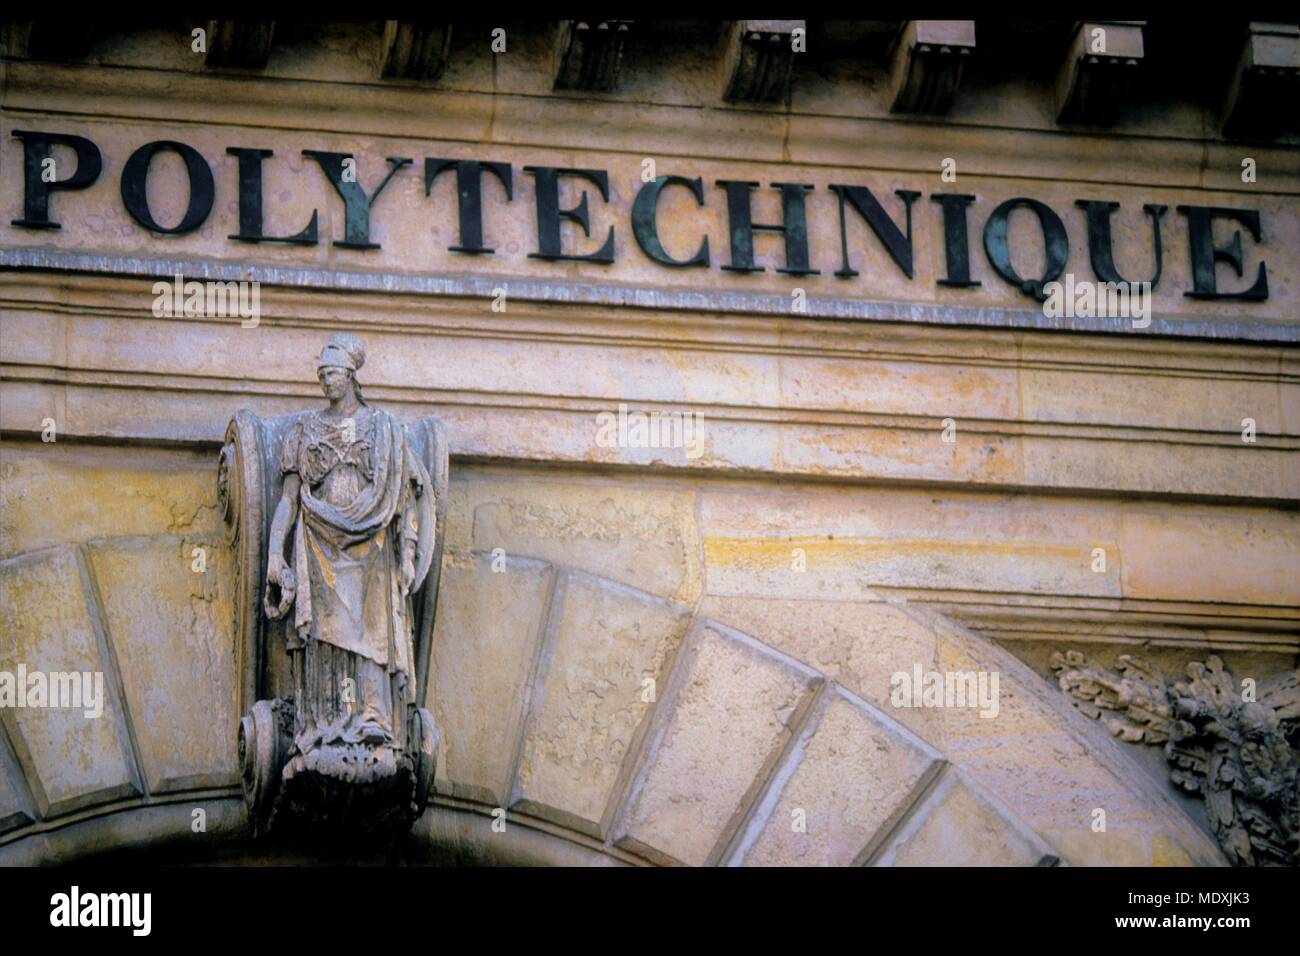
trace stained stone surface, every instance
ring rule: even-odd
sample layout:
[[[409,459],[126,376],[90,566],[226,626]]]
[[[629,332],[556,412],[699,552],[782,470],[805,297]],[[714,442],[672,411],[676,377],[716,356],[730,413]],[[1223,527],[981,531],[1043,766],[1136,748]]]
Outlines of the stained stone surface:
[[[441,792],[483,800],[494,806],[505,807],[514,773],[515,750],[528,706],[532,674],[552,583],[553,569],[541,562],[515,557],[497,565],[505,570],[495,572],[492,554],[458,558],[445,554],[439,603],[432,640],[429,706],[442,735],[435,787]]]
[[[1182,848],[1198,865],[1220,865],[1223,859],[1210,838],[1174,807],[1161,782],[1149,777],[1102,728],[1075,712],[1052,707],[1048,695],[1060,692],[1039,679],[1012,656],[932,614],[927,616],[939,633],[939,669],[958,672],[999,671],[999,709],[996,719],[984,719],[977,708],[943,707],[945,754],[976,784],[1006,806],[1026,825],[1058,849],[1064,859],[1089,865],[1147,865],[1151,862],[1150,841],[1156,833]],[[1092,829],[1098,809],[1105,811],[1105,832]]]
[[[579,829],[598,834],[612,795],[648,716],[665,683],[669,666],[691,620],[686,609],[581,573],[569,573],[558,590],[541,671],[544,676],[534,691],[534,710],[524,741],[517,788],[524,807],[544,806],[559,812]]]
[[[1176,841],[1164,834],[1157,833],[1153,835],[1150,842],[1151,852],[1151,865],[1164,867],[1179,866],[1194,866],[1195,862],[1192,857],[1184,847]]]
[[[4,742],[0,740],[0,834],[31,821],[33,811],[19,792],[19,785],[21,770],[9,757]]]
[[[1174,587],[1195,587],[1204,602],[1268,603],[1300,608],[1300,515],[1293,515],[1293,520],[1279,525],[1253,514],[1220,514],[1202,510],[1179,520],[1169,515],[1136,513],[1124,519],[1125,593],[1140,598],[1170,593]],[[1215,555],[1213,562],[1200,559],[1207,554]]]
[[[1008,812],[971,786],[957,771],[947,770],[941,779],[873,861],[875,866],[1030,866],[1050,864],[1056,860],[1053,851],[1035,834],[1018,823]]]
[[[751,844],[740,846],[735,859],[747,865],[849,865],[864,858],[919,795],[919,790],[941,765],[942,757],[932,748],[890,720],[834,688],[814,729],[807,733],[790,759],[798,763],[785,781],[779,774],[771,796],[770,816]]]
[[[690,604],[700,595],[699,548],[693,494],[602,482],[488,481],[453,482],[448,521],[448,548],[489,552],[501,548],[505,553],[566,564],[659,596]]]
[[[761,597],[717,597],[709,595],[701,602],[700,613],[721,620],[817,670],[880,710],[889,707],[892,674],[900,671],[910,673],[918,662],[926,670],[932,669],[937,651],[937,636],[896,606],[880,601],[803,600]],[[942,721],[937,711],[921,708],[889,709],[889,715],[923,738],[937,745],[942,741]]]
[[[739,821],[736,816],[779,757],[816,681],[815,675],[714,624],[701,623],[682,665],[680,692],[663,702],[671,709],[642,782],[621,829],[622,840],[683,863],[701,865],[709,861],[716,845],[729,835]]]
[[[143,448],[96,447],[58,442],[48,443],[0,444],[0,554],[7,557],[59,544],[83,542],[102,537],[164,533],[216,533],[220,519],[216,509],[215,483],[210,472],[211,458],[207,453]],[[14,334],[6,323],[4,358]],[[11,399],[7,384],[4,399],[6,405]]]
[[[87,549],[103,603],[106,625],[115,649],[150,792],[233,785],[239,782],[234,728],[238,725],[236,660],[233,638],[232,563],[220,537],[160,536],[96,542]],[[202,561],[203,572],[195,572],[195,561]]]
[[[18,707],[0,712],[20,754],[25,749],[36,777],[32,782],[42,817],[115,796],[126,796],[138,791],[130,746],[94,616],[93,596],[85,591],[77,550],[64,547],[0,562],[0,670],[15,674],[20,663],[30,673],[86,673],[103,675],[102,715],[86,717],[86,708]]]
[[[1120,521],[1111,509],[1039,498],[1012,501],[959,494],[946,496],[896,489],[885,491],[859,489],[834,493],[806,485],[776,494],[719,488],[702,494],[701,520],[710,593],[717,595],[856,602],[886,593],[887,588],[923,588],[941,591],[1068,594],[1097,598],[1121,596]],[[1111,558],[1102,574],[1092,570],[1092,547],[1109,547]]]

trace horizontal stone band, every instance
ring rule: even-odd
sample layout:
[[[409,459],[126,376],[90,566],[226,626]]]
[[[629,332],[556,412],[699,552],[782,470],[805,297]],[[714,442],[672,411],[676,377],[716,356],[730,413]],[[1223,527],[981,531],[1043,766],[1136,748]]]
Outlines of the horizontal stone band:
[[[512,298],[532,301],[700,312],[783,316],[800,319],[910,323],[945,326],[964,326],[1268,343],[1300,343],[1300,325],[1228,319],[1151,318],[1149,328],[1133,329],[1131,320],[1120,317],[1050,317],[1035,309],[965,308],[808,297],[805,313],[791,313],[789,296],[717,291],[704,292],[644,287],[445,274],[420,274],[247,265],[207,260],[105,255],[26,248],[0,248],[0,268],[166,278],[181,274],[188,278],[227,281],[253,280],[266,285],[328,290],[457,297],[491,297],[504,286]]]

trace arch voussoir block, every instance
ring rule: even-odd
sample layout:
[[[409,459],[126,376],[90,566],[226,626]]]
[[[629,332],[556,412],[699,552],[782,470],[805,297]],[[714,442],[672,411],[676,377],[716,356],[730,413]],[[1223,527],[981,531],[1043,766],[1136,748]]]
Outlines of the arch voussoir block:
[[[646,754],[627,807],[616,828],[616,843],[657,862],[701,865],[718,863],[761,794],[773,769],[779,764],[807,713],[822,679],[816,672],[715,621],[697,618],[683,651]]]
[[[862,862],[885,839],[934,779],[946,762],[939,752],[893,720],[841,688],[830,684],[819,698],[814,715],[791,754],[789,767],[779,770],[762,808],[731,856],[730,863],[746,865],[803,865],[844,866]]]

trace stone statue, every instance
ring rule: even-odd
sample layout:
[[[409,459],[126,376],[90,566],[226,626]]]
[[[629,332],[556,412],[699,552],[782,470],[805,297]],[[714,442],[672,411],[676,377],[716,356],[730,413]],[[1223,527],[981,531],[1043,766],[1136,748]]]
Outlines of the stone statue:
[[[251,675],[248,698],[258,700],[241,725],[240,744],[246,794],[258,831],[301,824],[338,826],[358,832],[407,827],[423,811],[432,777],[438,735],[423,701],[441,547],[439,519],[445,512],[446,445],[438,423],[428,418],[414,431],[365,401],[357,377],[366,357],[361,341],[351,334],[332,335],[318,356],[317,375],[328,402],[326,408],[264,421],[242,411],[231,424],[219,479],[227,519],[245,538],[258,535],[257,547],[240,547],[241,618],[266,616],[244,632],[251,638],[246,659],[260,672]],[[246,487],[232,488],[231,474],[238,473]],[[272,688],[280,691],[272,700],[257,699]]]

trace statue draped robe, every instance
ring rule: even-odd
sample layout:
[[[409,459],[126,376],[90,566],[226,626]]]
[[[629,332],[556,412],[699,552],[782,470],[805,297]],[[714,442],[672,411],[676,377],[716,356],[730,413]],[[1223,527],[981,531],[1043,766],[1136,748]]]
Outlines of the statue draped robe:
[[[293,531],[293,567],[297,583],[290,649],[296,686],[295,748],[306,767],[346,779],[366,779],[373,770],[380,773],[406,746],[408,711],[416,702],[411,603],[399,586],[403,544],[413,549],[422,524],[432,529],[433,505],[429,474],[409,443],[404,427],[386,412],[361,405],[351,419],[333,419],[318,411],[298,419],[283,439],[279,469],[300,476],[299,505]],[[417,554],[415,588],[423,581],[432,554]]]

